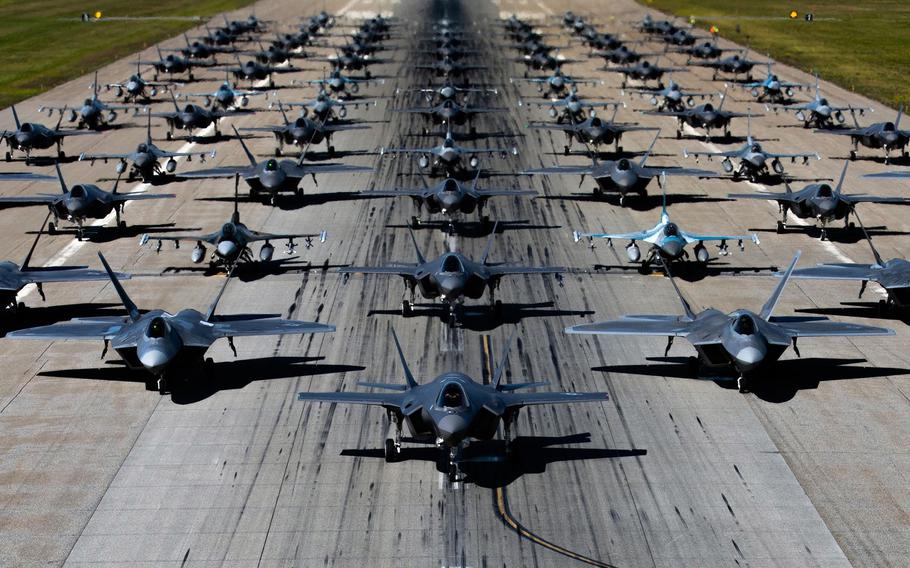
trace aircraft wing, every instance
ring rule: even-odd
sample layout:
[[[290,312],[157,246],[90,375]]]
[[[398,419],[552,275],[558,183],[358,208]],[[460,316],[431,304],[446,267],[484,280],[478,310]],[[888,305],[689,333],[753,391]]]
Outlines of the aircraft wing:
[[[763,114],[746,113],[731,111],[721,111],[723,115],[729,118],[736,118],[743,117],[743,118],[747,117],[754,118],[763,117]]]
[[[636,335],[655,336],[666,336],[685,337],[692,331],[693,321],[684,316],[663,315],[629,315],[610,321],[591,324],[583,324],[569,327],[565,329],[565,333],[574,334]]]
[[[750,240],[755,243],[758,244],[758,239],[757,235],[701,235],[687,232],[680,230],[679,233],[688,243],[718,241],[741,241]]]
[[[382,406],[396,409],[400,409],[404,403],[405,394],[400,392],[388,393],[332,392],[299,392],[297,400],[345,404],[352,404]]]
[[[550,166],[552,167],[535,168],[524,170],[518,173],[520,175],[552,174],[559,175],[593,175],[593,168],[590,166]]]
[[[721,177],[721,175],[715,172],[694,168],[671,167],[665,168],[645,166],[640,167],[640,173],[647,176],[656,177],[663,173],[669,176],[694,176],[706,178]]]
[[[0,207],[9,206],[49,205],[58,200],[62,196],[55,194],[36,194],[38,195],[26,196],[0,196]]]
[[[276,133],[285,130],[286,125],[277,125],[273,126],[253,127],[242,127],[238,128],[239,131],[248,132],[263,132]]]
[[[207,169],[183,172],[178,175],[182,178],[194,179],[209,178],[232,178],[239,174],[243,176],[249,172],[249,166],[237,167],[228,167],[219,167]]]
[[[337,269],[337,272],[341,273],[378,274],[391,274],[406,277],[416,278],[419,267],[416,265],[408,265],[403,264],[399,265],[392,265],[373,267],[342,267]]]
[[[657,116],[662,116],[683,117],[688,115],[690,111],[664,111],[648,110],[643,111],[639,111],[643,114]]]
[[[691,156],[697,158],[705,157],[709,158],[718,157],[731,158],[738,157],[742,152],[741,148],[733,150],[712,152],[713,151],[689,151],[688,149],[684,149],[683,154],[686,158]]]
[[[101,339],[110,340],[120,332],[127,325],[125,317],[123,321],[80,321],[76,320],[14,331],[7,333],[6,338],[21,339],[58,340],[74,339],[78,340]]]
[[[843,136],[862,136],[866,134],[866,129],[862,128],[853,128],[855,129],[833,130],[827,130],[817,129],[813,132],[820,133],[824,133]]]
[[[852,204],[857,203],[880,203],[903,204],[910,204],[910,198],[897,197],[874,196],[862,194],[841,194],[840,197],[844,201]]]
[[[394,148],[380,147],[380,155],[391,153],[417,153],[432,154],[437,148]]]
[[[354,130],[358,130],[369,129],[370,127],[366,125],[358,124],[329,124],[324,126],[324,130],[332,132]]]
[[[798,201],[799,193],[775,193],[769,192],[767,193],[757,193],[735,194],[728,194],[727,198],[738,199],[752,199],[767,200],[790,203]]]
[[[242,320],[230,319],[220,322],[216,316],[214,322],[200,322],[200,325],[212,325],[212,333],[218,337],[233,337],[295,334],[328,333],[335,331],[335,326],[313,322],[275,318],[257,318]]]
[[[488,265],[487,268],[492,276],[498,276],[528,274],[559,274],[564,273],[568,270],[563,267],[529,267],[510,265]]]
[[[659,229],[659,227],[648,229],[649,230],[627,233],[583,233],[577,231],[573,232],[573,237],[576,243],[583,237],[594,238],[616,239],[623,240],[645,240],[655,234]]]
[[[115,202],[124,202],[138,200],[165,199],[168,198],[175,198],[176,194],[154,194],[135,192],[137,193],[116,193],[111,196],[111,199]]]
[[[844,264],[818,264],[817,266],[798,269],[793,270],[791,278],[812,279],[829,279],[873,281],[877,280],[882,271],[881,266],[869,264],[842,263]]]
[[[83,161],[106,160],[110,159],[121,160],[129,159],[132,153],[117,153],[113,154],[109,153],[89,154],[82,152],[79,157],[79,161]]]
[[[19,280],[22,284],[35,283],[65,282],[82,281],[101,281],[110,279],[105,271],[95,270],[80,266],[65,267],[28,268],[19,273]],[[131,278],[130,274],[123,274],[117,273],[117,277],[122,280]]]
[[[588,402],[606,402],[609,398],[608,394],[603,392],[597,393],[553,392],[538,392],[534,393],[520,392],[506,392],[499,395],[507,407],[513,408],[532,405],[553,404],[568,404]]]
[[[489,190],[473,190],[473,194],[478,197],[512,196],[536,196],[537,192],[533,190],[510,189],[503,189],[499,190],[491,189]]]
[[[289,169],[287,173],[292,173],[302,176],[310,174],[341,173],[373,172],[373,168],[362,166],[358,166],[343,164],[305,164],[301,165],[295,165],[293,169]]]
[[[786,333],[793,337],[863,336],[872,336],[895,335],[894,330],[879,327],[850,323],[825,320],[805,321],[793,321],[785,319],[780,320],[773,317],[769,321],[777,325]]]
[[[810,158],[814,158],[817,160],[821,159],[820,155],[816,152],[808,153],[775,153],[765,152],[765,155],[771,158],[778,158],[791,159],[802,158],[806,160]]]
[[[280,234],[264,233],[253,231],[249,231],[249,241],[254,242],[268,240],[292,240],[296,238],[302,238],[307,239],[318,238],[321,242],[325,242],[327,235],[324,230],[320,233],[298,234]]]
[[[543,122],[532,122],[527,124],[529,128],[540,129],[558,130],[571,132],[576,130],[575,125],[570,123],[564,124],[553,123]]]
[[[157,235],[151,236],[147,233],[140,236],[140,247],[151,240],[164,241],[164,240],[177,242],[182,241],[196,241],[205,242],[213,245],[217,243],[217,241],[221,234],[220,232],[213,232],[215,233],[191,235]]]
[[[360,195],[382,197],[402,197],[427,198],[435,190],[432,188],[427,188],[425,189],[401,189],[379,190],[368,190],[359,192]]]

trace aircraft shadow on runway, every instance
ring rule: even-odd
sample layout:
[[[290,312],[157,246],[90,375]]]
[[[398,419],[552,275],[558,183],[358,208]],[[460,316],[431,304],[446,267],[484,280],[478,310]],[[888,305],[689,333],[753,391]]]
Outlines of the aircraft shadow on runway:
[[[577,192],[566,195],[552,195],[538,196],[537,199],[546,200],[560,200],[597,203],[607,203],[614,206],[620,207],[620,194],[616,192],[606,192],[598,196],[592,192],[584,193]],[[628,209],[638,211],[648,211],[662,208],[663,201],[661,195],[649,194],[643,196],[635,194],[628,195],[622,206]],[[691,203],[724,202],[733,200],[725,197],[713,197],[705,195],[676,193],[667,197],[668,205]]]
[[[260,381],[351,372],[365,370],[362,366],[317,363],[325,358],[320,357],[277,356],[257,358],[220,361],[214,364],[213,379],[205,379],[185,384],[172,384],[171,398],[177,404],[190,404],[204,400],[220,391],[241,389],[254,382]],[[105,381],[143,383],[151,376],[145,371],[128,369],[120,360],[115,361],[105,361],[105,366],[95,368],[69,369],[42,371],[38,376]]]
[[[517,324],[528,318],[584,316],[593,315],[594,311],[584,310],[567,310],[554,308],[554,302],[542,302],[538,303],[502,303],[500,313],[496,314],[488,305],[481,304],[464,306],[459,309],[458,320],[458,326],[473,331],[491,331],[503,325],[510,325]],[[430,303],[413,304],[411,317],[423,317],[436,318],[445,324],[449,321],[449,309],[447,305]],[[380,315],[401,315],[400,308],[390,310],[371,310],[367,316]]]
[[[874,162],[882,165],[895,166],[910,166],[910,157],[905,157],[898,153],[893,153],[887,161],[884,155],[865,155],[858,153],[855,159],[852,159],[848,156],[832,157],[829,159],[837,161],[848,161],[846,160],[857,161]],[[874,152],[875,150],[868,149],[869,152]]]
[[[689,282],[697,282],[707,278],[719,276],[770,276],[779,271],[779,266],[763,266],[743,267],[720,263],[717,259],[713,259],[706,264],[695,261],[677,261],[672,264],[672,275],[676,278]],[[640,264],[627,263],[614,265],[598,264],[593,265],[594,270],[601,274],[610,272],[619,273],[637,272],[641,274],[649,274],[663,271],[661,266],[653,264],[647,270]]]
[[[862,230],[858,228],[847,228],[835,225],[827,228],[826,234],[829,241],[844,244],[854,244],[865,240]],[[821,228],[813,225],[804,226],[794,225],[789,225],[780,232],[775,228],[749,228],[749,232],[775,234],[804,234],[814,239],[821,239]],[[910,232],[894,230],[890,230],[885,226],[874,226],[865,228],[870,236],[903,236],[910,235]]]
[[[199,227],[175,227],[175,223],[163,223],[161,224],[129,224],[125,227],[107,226],[99,226],[85,225],[83,231],[83,240],[95,243],[107,243],[123,238],[136,238],[140,235],[145,234],[188,232],[199,231]],[[56,228],[54,234],[71,236],[75,238],[78,234],[77,228],[67,226],[62,228]],[[27,231],[26,234],[37,234],[37,231]]]
[[[881,302],[870,302],[855,301],[851,302],[840,302],[841,307],[821,308],[807,308],[794,310],[799,313],[841,317],[872,318],[899,321],[910,326],[910,311],[893,308],[886,308]]]
[[[78,304],[44,305],[28,306],[14,314],[7,312],[0,316],[0,337],[11,331],[52,324],[76,318],[109,317],[114,316],[127,316],[121,304],[117,303],[76,303]],[[48,291],[48,297],[50,302],[54,301],[53,291]],[[35,293],[35,302],[41,301]]]
[[[780,403],[789,401],[801,390],[817,389],[821,382],[873,378],[910,374],[910,369],[868,366],[856,366],[857,363],[867,363],[865,359],[806,357],[778,361],[769,368],[766,376],[756,375],[751,381],[749,388],[756,397],[769,403]],[[594,367],[593,371],[612,373],[622,373],[648,376],[713,381],[722,388],[735,390],[737,386],[735,375],[715,374],[711,371],[699,372],[690,357],[647,357],[649,364],[629,365],[614,365]]]
[[[470,238],[488,237],[492,232],[494,221],[485,224],[479,221],[462,221],[458,220],[451,224],[444,220],[431,220],[421,222],[415,230],[439,230],[448,232],[450,226],[454,227],[454,235]],[[559,229],[563,227],[559,225],[549,225],[532,223],[528,220],[516,220],[512,221],[496,221],[496,234],[501,234],[508,230],[536,230]],[[406,229],[414,226],[402,224],[388,224],[385,228],[396,229]]]
[[[463,450],[460,468],[466,477],[465,482],[486,488],[505,487],[527,474],[543,474],[550,463],[645,456],[648,452],[644,449],[571,448],[553,446],[590,443],[590,433],[572,435],[547,437],[541,436],[517,436],[514,440],[514,450],[511,456],[506,455],[504,442],[500,440],[481,441],[473,442]],[[434,462],[438,471],[444,474],[448,472],[447,454],[434,447],[412,447],[404,446],[398,461],[425,461]],[[384,459],[384,449],[345,449],[340,454],[345,456]]]
[[[595,156],[600,160],[617,160],[622,158],[633,159],[640,156],[645,153],[645,149],[639,150],[630,150],[625,148],[619,152],[612,150],[591,151],[585,150],[570,150],[568,154],[563,151],[542,152],[541,155],[552,156],[559,158],[564,157],[581,157],[590,159]],[[652,152],[648,158],[670,157],[677,158],[678,154]]]
[[[278,195],[275,206],[282,210],[297,210],[305,207],[325,204],[335,202],[376,199],[380,196],[371,196],[352,191],[342,192],[305,193],[299,196],[286,193]],[[238,202],[246,203],[269,204],[268,197],[264,196],[252,198],[248,193],[239,195]],[[221,197],[208,197],[196,198],[195,201],[234,203],[234,196],[225,196]]]
[[[274,260],[267,262],[256,261],[238,264],[234,270],[233,277],[243,282],[249,282],[256,281],[269,276],[288,274],[301,274],[312,271],[319,271],[326,272],[331,269],[346,267],[348,264],[335,265],[329,264],[328,259],[318,264],[300,260],[296,255],[288,258]],[[162,270],[162,274],[198,274],[204,276],[210,276],[227,274],[224,267],[204,264],[191,266],[168,266]]]

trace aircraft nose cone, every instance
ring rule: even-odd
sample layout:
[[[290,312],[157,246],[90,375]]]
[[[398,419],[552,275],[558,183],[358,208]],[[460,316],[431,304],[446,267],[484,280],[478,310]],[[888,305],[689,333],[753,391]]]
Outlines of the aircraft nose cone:
[[[264,172],[259,178],[261,185],[267,189],[277,189],[281,187],[286,179],[286,175],[282,170],[271,172]]]
[[[775,91],[780,90],[780,83],[776,81],[773,81],[768,84],[768,89],[771,90]]]
[[[829,199],[827,199],[822,201],[817,204],[818,212],[818,217],[826,217],[832,215],[836,207],[836,201]]]
[[[669,239],[664,241],[661,245],[662,250],[665,255],[671,258],[678,258],[681,254],[683,250],[683,244],[680,240],[676,239]]]
[[[886,144],[891,145],[897,142],[898,138],[898,134],[895,132],[887,132],[884,136],[884,140]]]
[[[139,88],[139,84],[135,81],[129,81],[126,85],[126,90],[132,92],[137,91]]]
[[[157,373],[163,370],[171,361],[174,357],[176,350],[172,348],[169,344],[162,342],[157,342],[153,344],[141,347],[137,355],[142,365],[153,373]]]
[[[440,203],[441,207],[445,210],[450,211],[456,208],[460,201],[460,196],[456,195],[444,195],[440,199]]]
[[[747,159],[757,168],[763,167],[766,161],[766,156],[763,154],[754,154]]]
[[[463,416],[456,414],[447,414],[439,420],[437,425],[438,435],[449,443],[456,443],[460,441],[464,438],[468,424]]]
[[[227,240],[225,240],[218,243],[217,248],[217,253],[220,257],[225,258],[232,258],[238,254],[239,248],[235,242]]]
[[[738,350],[734,355],[736,361],[741,370],[749,370],[758,366],[764,359],[768,351],[763,344],[758,343],[754,343]]]
[[[440,294],[449,300],[453,300],[461,296],[464,289],[464,279],[459,275],[455,276],[446,276],[441,278],[439,282],[439,288]]]
[[[68,213],[74,217],[79,217],[85,208],[87,203],[81,198],[70,198],[66,200],[66,206]]]
[[[816,108],[815,112],[821,116],[827,117],[831,115],[831,109],[828,105],[823,105]]]

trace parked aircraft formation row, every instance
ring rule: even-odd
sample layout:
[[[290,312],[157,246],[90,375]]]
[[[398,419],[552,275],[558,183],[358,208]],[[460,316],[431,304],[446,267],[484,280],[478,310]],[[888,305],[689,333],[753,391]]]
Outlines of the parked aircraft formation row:
[[[584,166],[552,166],[516,172],[511,176],[586,176],[596,181],[596,196],[618,195],[619,207],[646,196],[655,183],[664,196],[656,226],[633,233],[574,231],[574,241],[625,240],[628,261],[671,274],[674,262],[710,262],[709,242],[725,255],[730,244],[760,243],[755,235],[711,234],[709,225],[684,229],[671,219],[669,179],[677,176],[784,184],[784,193],[731,193],[730,199],[777,200],[781,214],[778,231],[793,217],[817,222],[824,240],[828,224],[841,219],[852,230],[858,203],[907,204],[910,200],[846,192],[847,161],[835,183],[822,180],[794,189],[784,164],[820,159],[815,152],[780,153],[753,138],[750,124],[762,115],[729,108],[727,84],[716,93],[691,91],[664,76],[684,77],[689,66],[709,67],[768,110],[789,112],[819,135],[848,136],[854,147],[906,154],[909,132],[900,128],[900,119],[861,126],[868,109],[830,103],[815,86],[784,81],[774,73],[771,62],[756,61],[668,22],[646,18],[634,28],[611,30],[642,34],[644,41],[626,42],[569,12],[559,20],[529,22],[513,17],[476,26],[454,19],[414,22],[379,15],[354,24],[321,11],[292,31],[254,17],[227,23],[177,50],[157,50],[157,59],[137,61],[135,74],[118,83],[102,84],[96,74],[91,97],[79,105],[41,108],[59,116],[53,126],[20,121],[15,108],[10,111],[16,128],[1,133],[9,148],[5,158],[52,169],[46,173],[3,174],[3,180],[58,183],[59,192],[0,197],[2,206],[45,206],[50,210],[38,238],[71,223],[79,240],[123,229],[122,210],[130,201],[173,198],[173,194],[118,190],[121,183],[142,180],[144,188],[188,180],[223,178],[234,187],[234,213],[221,227],[208,234],[143,234],[141,241],[161,249],[163,241],[193,242],[192,263],[208,262],[230,276],[240,270],[269,270],[277,241],[292,251],[298,238],[309,248],[328,239],[326,232],[260,233],[240,221],[239,192],[273,206],[288,194],[301,194],[304,177],[366,171],[370,168],[309,160],[308,149],[323,144],[333,156],[332,137],[347,130],[371,128],[347,114],[379,103],[362,94],[380,80],[369,69],[394,62],[407,49],[413,61],[411,77],[401,77],[397,93],[413,93],[414,107],[392,109],[423,116],[427,135],[439,133],[440,143],[422,148],[381,147],[380,155],[411,154],[429,182],[418,188],[362,191],[372,197],[408,197],[432,215],[442,215],[446,231],[457,232],[460,218],[476,213],[491,238],[480,259],[451,251],[434,258],[424,257],[410,228],[416,263],[339,268],[337,272],[399,276],[411,292],[401,307],[402,316],[410,315],[416,293],[449,306],[449,326],[458,326],[464,300],[489,296],[491,320],[502,306],[494,297],[502,277],[518,274],[563,274],[567,268],[516,266],[489,262],[497,224],[483,213],[488,200],[534,198],[533,190],[487,187],[486,156],[513,157],[520,149],[510,144],[476,147],[478,115],[511,112],[490,103],[505,89],[535,85],[541,98],[521,98],[521,112],[546,109],[552,122],[530,122],[527,127],[565,132],[567,155],[579,146],[592,162]],[[38,268],[30,263],[37,240],[21,264],[2,263],[5,305],[19,317],[29,318],[16,296],[27,286],[50,283],[110,279],[127,313],[126,317],[78,319],[10,332],[8,339],[104,341],[131,367],[148,372],[147,388],[164,394],[205,379],[212,364],[205,351],[219,338],[333,332],[333,325],[253,315],[229,316],[215,313],[219,298],[232,279],[228,278],[206,312],[141,310],[120,282],[130,275],[115,273],[99,251],[104,272],[81,267]],[[701,370],[737,381],[742,392],[801,337],[893,334],[893,330],[814,317],[775,315],[775,307],[791,277],[875,281],[888,292],[887,309],[906,307],[910,277],[907,260],[883,260],[872,246],[875,262],[797,268],[798,251],[761,308],[695,312],[681,295],[678,315],[629,315],[613,321],[569,327],[569,334],[650,335],[687,338],[697,352]],[[469,440],[493,438],[502,424],[509,452],[510,428],[522,406],[605,401],[607,394],[537,391],[545,382],[504,383],[508,343],[488,385],[459,372],[446,372],[427,384],[417,382],[393,333],[405,380],[402,384],[363,383],[345,392],[300,392],[299,400],[374,405],[385,408],[397,429],[386,442],[386,459],[397,459],[406,423],[414,441],[434,444],[448,451],[450,478],[457,479],[460,448]],[[624,98],[641,97],[654,107],[643,114],[665,117],[679,137],[688,128],[729,135],[733,124],[747,132],[745,145],[727,152],[686,152],[684,158],[719,158],[722,171],[654,164],[651,159],[660,131],[616,118],[625,102],[582,97],[582,88],[593,94],[603,78],[569,76],[562,69],[576,61],[554,55],[555,46],[547,42],[561,33],[592,48],[591,56],[607,61],[603,73],[622,73]],[[110,153],[83,153],[78,160],[116,164],[117,180],[110,190],[63,174],[68,160],[61,148],[65,137],[104,133],[123,111],[135,114],[147,131],[135,149],[110,148]],[[206,169],[178,166],[178,159],[205,161],[214,151],[173,152],[152,141],[152,121],[166,120],[169,140],[181,129],[192,137],[208,127],[220,134],[233,116],[266,116],[256,128],[231,128],[227,143],[241,146],[247,163]],[[294,76],[303,60],[328,64],[324,78],[306,82],[319,88],[314,100],[290,101],[270,94],[277,76]],[[489,83],[476,80],[492,63],[480,54],[502,53],[506,45],[529,70],[522,76]],[[297,158],[256,158],[243,136],[252,131],[274,135],[276,157],[292,148]],[[196,92],[191,86],[198,73],[218,70],[251,87],[244,89],[227,80],[214,92]],[[655,136],[648,147],[630,154],[621,147],[623,133],[652,129]],[[663,53],[685,54],[685,66],[671,67],[657,63]],[[803,88],[813,95],[806,103],[792,99]],[[751,78],[754,69],[768,70],[761,80]],[[874,175],[909,177],[905,170]],[[646,42],[652,51],[633,51]],[[64,118],[77,128],[63,129]]]

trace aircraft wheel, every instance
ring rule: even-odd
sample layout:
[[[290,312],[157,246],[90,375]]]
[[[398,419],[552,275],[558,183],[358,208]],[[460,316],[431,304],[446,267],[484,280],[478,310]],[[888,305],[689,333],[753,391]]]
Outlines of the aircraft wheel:
[[[26,309],[26,306],[24,302],[18,302],[18,304],[16,304],[16,310],[21,311]]]
[[[160,395],[164,395],[168,393],[168,384],[167,380],[163,377],[157,379],[157,389]]]
[[[335,147],[333,146],[329,146],[328,149],[328,153],[330,157],[334,157],[335,153]]]
[[[455,463],[450,462],[449,465],[448,475],[448,479],[450,483],[455,483],[457,480],[457,467]]]
[[[393,463],[398,461],[400,456],[400,449],[396,447],[394,439],[389,438],[385,440],[385,449],[384,447],[385,461],[388,463]]]
[[[54,222],[49,222],[47,228],[48,234],[51,235],[55,234],[57,228]]]
[[[405,317],[410,317],[413,312],[413,306],[409,300],[403,300],[401,308],[402,316]]]
[[[281,148],[279,147],[280,148],[276,148],[275,153],[276,156],[282,156],[283,154],[283,152]]]
[[[171,132],[167,132],[166,135],[166,140],[171,141],[169,140],[173,140],[173,135]]]
[[[850,160],[855,160],[856,158],[856,151],[851,150],[849,156]]]
[[[744,377],[739,377],[737,380],[737,386],[740,393],[746,393],[750,392],[749,387],[749,381]]]
[[[5,155],[5,161],[9,162],[12,160],[12,156],[10,152],[6,152]]]
[[[681,139],[682,137],[682,132],[679,130],[677,130],[676,133],[676,139]]]
[[[59,156],[57,157],[61,159],[66,157],[65,152],[61,150],[59,150],[57,155]]]
[[[121,220],[118,225],[119,228],[121,229],[125,229],[127,225],[126,226],[126,222]]]
[[[564,147],[564,155],[569,155],[570,153],[570,149],[568,145],[567,145],[565,146]]]
[[[447,324],[449,328],[455,329],[457,322],[456,317],[454,312],[451,312],[449,316]]]
[[[776,233],[780,234],[784,233],[786,227],[784,223],[778,220],[777,224],[777,228]]]
[[[214,362],[213,358],[209,357],[205,359],[203,365],[203,372],[206,377],[210,378],[214,376]]]
[[[418,229],[420,225],[420,220],[417,216],[412,216],[410,225],[412,229]]]
[[[470,135],[474,136],[477,132],[476,127],[472,125],[469,130]]]
[[[496,300],[494,303],[493,307],[493,311],[496,317],[501,318],[503,311],[503,306],[501,300]]]
[[[481,220],[482,225],[485,229],[486,228],[490,226],[490,217],[486,215],[484,215]]]
[[[849,222],[848,227],[848,228],[852,230],[855,229],[856,226],[854,222]]]
[[[687,359],[687,365],[689,370],[693,375],[697,373],[699,365],[698,357],[693,356],[689,356]]]
[[[148,391],[156,391],[158,390],[156,382],[154,379],[149,379],[145,380],[145,390]]]

